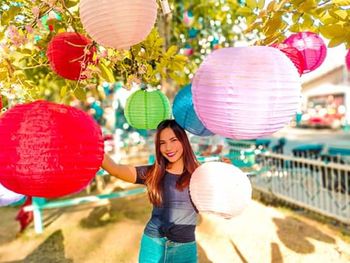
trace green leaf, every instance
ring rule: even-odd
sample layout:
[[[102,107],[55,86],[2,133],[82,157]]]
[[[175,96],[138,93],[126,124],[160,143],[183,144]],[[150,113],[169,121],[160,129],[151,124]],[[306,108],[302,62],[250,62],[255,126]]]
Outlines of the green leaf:
[[[344,34],[344,29],[342,25],[337,24],[334,24],[330,25],[326,25],[319,28],[320,33],[325,37],[328,38],[333,38],[342,37]]]
[[[331,2],[337,6],[349,6],[350,4],[350,0],[331,0],[333,1]]]
[[[257,4],[259,9],[263,9],[265,5],[265,0],[258,0],[258,3]]]
[[[340,36],[342,37],[338,37],[331,39],[328,45],[329,48],[335,47],[341,44],[346,40],[344,36]]]
[[[339,9],[337,10],[329,10],[329,14],[336,19],[346,22],[348,19],[348,12],[344,10]]]
[[[175,55],[178,51],[178,47],[174,45],[173,45],[169,47],[166,53],[167,56],[171,57]]]
[[[70,8],[75,6],[80,2],[77,0],[65,0],[65,3],[66,7]]]
[[[252,10],[250,8],[246,7],[241,7],[237,9],[236,13],[239,15],[245,16],[251,14],[252,12]]]
[[[115,80],[112,69],[111,69],[104,64],[105,63],[100,63],[98,66],[99,70],[100,68],[101,73],[101,77],[106,81],[110,83],[114,83],[115,81]]]
[[[68,88],[67,86],[63,86],[60,91],[60,94],[61,98],[64,98],[66,95]]]
[[[247,0],[245,1],[248,8],[249,7],[251,9],[253,9],[257,7],[257,3],[256,0]]]
[[[81,101],[85,101],[86,99],[86,92],[83,88],[79,87],[77,87],[74,91],[74,93],[75,97]]]

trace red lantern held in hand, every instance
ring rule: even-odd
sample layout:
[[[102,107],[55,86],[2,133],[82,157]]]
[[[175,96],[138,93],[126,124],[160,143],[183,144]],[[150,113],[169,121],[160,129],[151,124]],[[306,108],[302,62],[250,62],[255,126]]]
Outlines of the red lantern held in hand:
[[[277,43],[279,44],[274,44],[270,46],[278,49],[286,55],[293,63],[297,69],[301,77],[305,69],[305,63],[304,58],[301,52],[297,49],[291,46],[285,45],[287,44]]]
[[[71,32],[67,32],[56,35],[50,42],[48,46],[47,54],[52,70],[64,78],[72,80],[79,80],[84,79],[87,77],[81,74],[86,69],[89,63],[93,63],[93,58],[96,48],[92,45],[92,41],[84,36],[83,35]]]
[[[103,156],[103,141],[101,131],[99,127],[92,118],[82,111],[68,106],[42,101],[18,105],[6,112],[0,119],[0,183],[10,190],[24,195],[49,198],[62,196],[82,190],[94,177],[102,162]]]
[[[322,64],[326,57],[327,53],[327,48],[322,38],[316,34],[311,32],[301,32],[299,33],[293,34],[286,39],[283,43],[289,46],[297,48],[301,53],[303,55],[305,64],[303,74],[310,72],[318,68]]]

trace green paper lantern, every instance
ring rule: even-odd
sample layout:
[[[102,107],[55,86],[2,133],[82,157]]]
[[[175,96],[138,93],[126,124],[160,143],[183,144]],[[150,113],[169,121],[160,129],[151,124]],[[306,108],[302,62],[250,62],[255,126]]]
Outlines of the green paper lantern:
[[[133,127],[139,129],[156,129],[160,122],[171,117],[171,108],[170,103],[167,97],[159,90],[153,91],[140,90],[133,93],[127,100],[125,108],[125,116],[128,123]]]

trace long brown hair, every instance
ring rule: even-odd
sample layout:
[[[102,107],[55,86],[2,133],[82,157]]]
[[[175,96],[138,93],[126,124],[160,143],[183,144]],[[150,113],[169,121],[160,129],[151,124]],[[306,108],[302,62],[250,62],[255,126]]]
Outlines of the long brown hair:
[[[160,153],[160,133],[166,128],[171,128],[175,135],[182,145],[183,149],[183,154],[184,170],[182,174],[178,179],[175,187],[181,191],[188,186],[193,172],[199,165],[199,164],[189,142],[188,138],[183,128],[176,123],[175,120],[164,120],[158,125],[157,130],[155,137],[155,162],[149,171],[146,176],[145,182],[148,189],[148,195],[152,204],[159,207],[162,203],[163,191],[163,181],[166,170],[167,164],[170,162]]]

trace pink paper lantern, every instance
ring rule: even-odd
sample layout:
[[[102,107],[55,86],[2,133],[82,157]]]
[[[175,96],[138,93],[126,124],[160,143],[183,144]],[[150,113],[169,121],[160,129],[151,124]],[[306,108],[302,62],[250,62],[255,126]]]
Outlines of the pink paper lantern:
[[[2,206],[6,206],[17,202],[21,200],[21,199],[25,197],[22,195],[9,190],[0,184],[0,207]]]
[[[205,127],[216,134],[235,139],[253,139],[270,135],[283,127],[293,118],[298,107],[301,87],[298,73],[292,62],[281,52],[275,48],[262,46],[253,47],[223,48],[212,52],[201,65],[194,77],[192,89],[195,111]]]
[[[239,169],[233,165],[221,162],[207,162],[197,168],[192,175],[190,183],[190,195],[193,202],[199,212],[206,213],[215,214],[229,219],[240,214],[250,202],[252,194],[252,188],[248,177]]]
[[[32,103],[17,105],[6,112],[0,119],[0,183],[10,190],[24,195],[49,198],[63,196],[67,194],[74,193],[84,188],[94,177],[102,162],[103,156],[103,140],[101,130],[94,120],[84,112],[75,108],[67,106],[44,101],[37,101]]]
[[[303,55],[305,64],[303,74],[313,71],[321,65],[325,59],[327,54],[327,48],[322,38],[316,34],[311,32],[302,32],[293,34],[286,39],[283,43],[289,46],[297,48],[301,53]]]
[[[350,70],[350,50],[348,50],[346,57],[346,66],[349,72]]]
[[[80,0],[80,17],[84,28],[91,37],[98,43],[106,47],[109,47],[117,49],[127,49],[131,46],[143,41],[151,31],[155,23],[157,16],[157,4],[156,0],[104,0],[100,1],[92,0]]]

